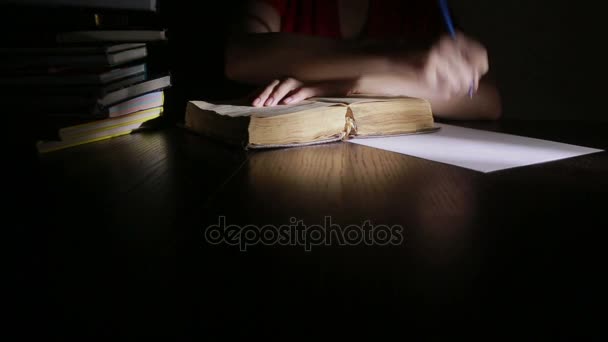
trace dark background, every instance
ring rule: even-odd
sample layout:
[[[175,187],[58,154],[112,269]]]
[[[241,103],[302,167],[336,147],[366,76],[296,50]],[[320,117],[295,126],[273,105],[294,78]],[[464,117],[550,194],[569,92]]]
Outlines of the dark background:
[[[598,120],[608,121],[603,102],[606,76],[605,47],[604,11],[597,2],[585,0],[579,1],[521,0],[499,1],[467,0],[452,0],[452,5],[463,29],[482,40],[489,49],[491,67],[495,73],[504,99],[505,118]]]

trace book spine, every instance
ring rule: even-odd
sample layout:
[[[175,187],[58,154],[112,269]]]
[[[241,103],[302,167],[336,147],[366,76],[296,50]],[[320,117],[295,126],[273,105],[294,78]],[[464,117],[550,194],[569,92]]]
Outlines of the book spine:
[[[163,91],[160,91],[140,96],[113,106],[109,107],[107,111],[109,117],[117,117],[130,114],[135,112],[157,107],[163,106],[164,102],[164,95]]]
[[[114,66],[142,59],[147,56],[147,50],[145,46],[141,48],[134,49],[132,50],[128,50],[108,55],[108,66]]]
[[[146,68],[145,64],[140,64],[142,65],[137,65],[132,67],[128,67],[117,69],[113,69],[106,73],[100,74],[98,78],[99,83],[106,84],[112,82],[119,81],[119,80],[138,75],[143,75],[145,80],[147,79]]]
[[[118,90],[114,92],[108,94],[98,101],[98,105],[102,108],[106,108],[111,105],[116,103],[130,99],[141,95],[162,89],[170,86],[170,80],[169,75],[161,78],[149,81],[134,85],[128,88]]]

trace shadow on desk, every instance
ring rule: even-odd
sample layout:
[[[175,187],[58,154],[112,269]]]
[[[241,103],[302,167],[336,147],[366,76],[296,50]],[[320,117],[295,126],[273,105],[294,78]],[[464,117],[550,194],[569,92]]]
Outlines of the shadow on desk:
[[[380,338],[394,334],[405,337],[487,336],[484,328],[500,335],[547,337],[601,336],[603,324],[595,313],[604,309],[607,285],[602,276],[605,235],[603,206],[608,189],[606,152],[573,159],[490,174],[481,173],[348,143],[338,143],[311,147],[261,151],[243,151],[173,128],[139,133],[41,156],[35,173],[41,178],[28,189],[30,216],[21,219],[18,260],[24,295],[17,297],[19,318],[45,335],[67,339],[85,336],[184,337],[189,340],[237,337],[308,337],[351,336]],[[402,239],[396,244],[315,244],[308,252],[303,244],[255,243],[242,252],[237,245],[208,240],[204,233],[223,216],[226,223],[239,227],[289,224],[292,217],[308,226],[325,224],[328,215],[332,224],[344,228],[369,221],[376,225],[402,226]],[[542,123],[538,133],[574,132]],[[605,146],[605,133],[588,127],[589,136]],[[513,124],[510,134],[528,130]]]

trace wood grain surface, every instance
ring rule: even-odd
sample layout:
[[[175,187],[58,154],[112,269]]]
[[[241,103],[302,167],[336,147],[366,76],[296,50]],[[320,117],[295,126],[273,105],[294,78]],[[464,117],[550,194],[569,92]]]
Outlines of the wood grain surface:
[[[607,281],[603,281],[608,160],[605,152],[567,160],[486,174],[348,143],[262,151],[242,151],[171,127],[156,131],[144,132],[39,156],[32,172],[40,178],[30,188],[30,215],[23,218],[17,245],[22,295],[15,297],[14,316],[37,328],[29,333],[67,340],[88,337],[169,337],[187,340],[263,337],[293,339],[364,337],[380,340],[392,336],[410,340],[467,336],[497,338],[528,336],[532,338],[602,336],[604,324],[595,312],[605,309]],[[236,245],[208,242],[205,232],[222,218],[227,225],[259,227],[288,225],[295,220],[308,226],[325,224],[328,217],[336,227],[382,225],[402,227],[402,241],[397,244],[313,245],[308,252],[304,245],[252,244],[244,252]],[[498,124],[466,123],[470,126],[604,148],[608,147],[605,124],[545,122],[506,122]]]

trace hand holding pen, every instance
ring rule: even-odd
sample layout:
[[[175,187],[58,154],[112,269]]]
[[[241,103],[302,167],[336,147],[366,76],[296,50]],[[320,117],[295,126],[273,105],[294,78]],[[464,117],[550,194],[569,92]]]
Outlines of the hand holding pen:
[[[447,0],[439,0],[439,6],[448,32],[447,36],[442,38],[429,52],[424,70],[426,80],[432,88],[437,89],[439,93],[437,95],[449,98],[467,94],[471,98],[478,88],[479,80],[486,74],[489,69],[487,51],[481,44],[463,35],[456,32],[449,10]]]

